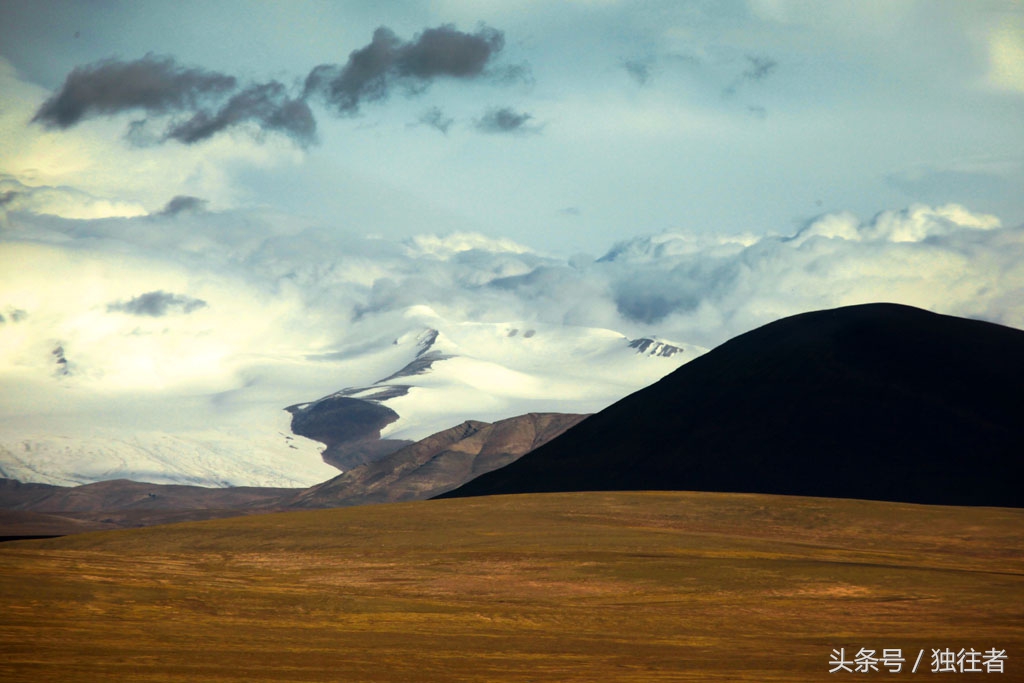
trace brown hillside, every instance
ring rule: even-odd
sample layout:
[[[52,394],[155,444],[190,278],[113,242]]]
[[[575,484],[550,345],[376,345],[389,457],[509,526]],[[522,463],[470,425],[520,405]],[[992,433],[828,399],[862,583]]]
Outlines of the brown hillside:
[[[438,433],[405,447],[379,460],[356,467],[328,481],[301,492],[290,503],[297,507],[331,507],[360,504],[422,500],[451,490],[478,476],[509,464],[528,452],[548,442],[584,419],[585,415],[550,413],[532,413],[491,423],[469,421]]]

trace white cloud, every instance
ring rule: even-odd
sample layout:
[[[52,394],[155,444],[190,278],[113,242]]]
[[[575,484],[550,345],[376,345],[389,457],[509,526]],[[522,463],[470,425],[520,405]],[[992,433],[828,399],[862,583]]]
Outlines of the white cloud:
[[[428,255],[446,259],[456,254],[467,251],[478,250],[496,253],[524,254],[532,250],[507,238],[494,238],[485,236],[478,233],[456,232],[444,236],[436,235],[417,235],[406,240],[413,254]]]
[[[825,237],[853,241],[919,242],[931,237],[950,234],[962,229],[992,230],[1001,227],[1001,222],[996,216],[972,213],[962,206],[954,204],[948,204],[937,208],[915,205],[905,210],[880,212],[869,224],[860,223],[854,214],[847,213],[826,215],[812,222],[795,236],[794,240],[800,244],[813,237]]]
[[[26,185],[10,176],[0,175],[0,222],[5,214],[12,211],[26,211],[38,214],[47,214],[74,219],[87,219],[142,216],[148,213],[144,207],[137,203],[120,201],[115,199],[95,197],[83,191],[67,187],[33,186]]]
[[[31,324],[21,329],[14,344],[10,324],[1,329],[8,365],[46,364],[53,343],[62,343],[82,382],[125,388],[185,386],[226,389],[237,386],[243,373],[265,362],[297,362],[308,355],[338,351],[348,344],[375,336],[376,326],[422,304],[449,320],[528,320],[616,329],[632,336],[650,334],[710,346],[773,318],[812,309],[873,300],[892,300],[959,315],[976,315],[1019,326],[1024,318],[1024,306],[1012,297],[1024,287],[1018,260],[1024,261],[1023,228],[1002,228],[997,218],[954,205],[915,207],[883,212],[866,222],[849,213],[823,215],[791,236],[717,238],[670,233],[638,237],[615,245],[598,262],[566,261],[537,254],[512,241],[468,233],[419,236],[401,243],[340,235],[309,224],[259,212],[232,212],[94,220],[69,220],[26,213],[11,214],[1,245],[0,306],[25,311]],[[124,304],[156,293],[175,305],[166,316],[125,315]],[[188,302],[204,302],[182,312]]]
[[[602,259],[565,261],[535,253],[513,242],[474,234],[426,235],[403,242],[358,238],[267,212],[206,212],[80,220],[13,211],[0,232],[0,429],[5,438],[33,426],[34,434],[90,433],[129,424],[136,428],[184,434],[207,428],[211,417],[242,432],[288,405],[380,379],[387,363],[366,363],[368,350],[391,348],[391,342],[419,326],[480,322],[603,328],[631,337],[650,336],[708,347],[778,318],[804,311],[872,301],[892,301],[1024,328],[1024,227],[1001,227],[997,219],[956,205],[915,206],[862,220],[849,213],[824,215],[790,236],[716,238],[673,233],[642,236],[613,246]],[[497,395],[529,389],[530,383],[500,386],[509,375],[496,366],[480,377]]]

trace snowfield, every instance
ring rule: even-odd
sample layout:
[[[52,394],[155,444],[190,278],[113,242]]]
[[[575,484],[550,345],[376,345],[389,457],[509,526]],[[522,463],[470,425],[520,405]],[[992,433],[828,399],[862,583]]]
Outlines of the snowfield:
[[[66,406],[51,405],[55,378],[21,377],[20,394],[31,398],[22,409],[8,401],[0,419],[0,476],[27,482],[72,485],[122,478],[138,481],[213,486],[307,487],[337,475],[339,471],[321,460],[322,445],[291,433],[287,406],[311,402],[336,393],[359,398],[384,397],[376,401],[398,412],[400,419],[383,430],[382,437],[417,440],[468,419],[491,421],[531,412],[594,413],[624,396],[655,381],[705,350],[699,347],[675,344],[683,350],[668,357],[656,354],[657,344],[640,353],[624,335],[606,329],[522,323],[447,322],[426,306],[414,306],[392,321],[392,327],[333,352],[265,359],[235,389],[208,394],[137,396],[90,395],[86,385],[65,384]]]
[[[465,323],[448,324],[421,312],[420,321],[439,331],[428,350],[443,357],[433,363],[427,373],[391,378],[374,386],[410,386],[406,394],[380,401],[398,413],[401,418],[384,430],[382,437],[417,440],[467,419],[490,421],[532,412],[594,413],[626,395],[657,380],[704,351],[700,347],[678,345],[685,351],[668,357],[639,353],[622,334],[604,329],[518,323]]]

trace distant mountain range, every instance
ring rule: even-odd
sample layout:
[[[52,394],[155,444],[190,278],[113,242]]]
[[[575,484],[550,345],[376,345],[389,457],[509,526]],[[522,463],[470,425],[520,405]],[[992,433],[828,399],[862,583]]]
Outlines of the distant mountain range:
[[[610,330],[567,326],[476,323],[461,323],[411,332],[393,341],[396,347],[408,349],[406,363],[371,385],[349,387],[308,403],[289,406],[292,433],[325,443],[324,460],[344,471],[370,462],[466,420],[490,422],[518,415],[555,411],[574,414],[594,412],[626,394],[657,379],[706,351],[700,347],[647,338],[631,339]]]
[[[446,321],[428,307],[418,306],[373,338],[313,360],[334,372],[347,367],[359,378],[337,391],[303,403],[273,403],[273,396],[227,414],[221,405],[234,399],[218,395],[194,397],[196,405],[209,404],[191,424],[161,425],[159,402],[151,401],[155,426],[141,429],[130,421],[107,415],[102,426],[87,420],[65,425],[58,416],[30,427],[8,429],[0,438],[0,478],[65,486],[117,479],[214,487],[251,486],[303,488],[384,457],[396,450],[468,420],[488,423],[530,413],[589,414],[652,382],[706,351],[701,347],[648,338],[632,339],[608,329],[517,322],[486,323]]]
[[[567,433],[501,469],[482,476],[442,497],[554,491],[661,489],[770,493],[959,505],[1024,506],[1024,487],[1020,475],[1024,459],[1024,331],[892,304],[870,304],[802,314],[779,320],[726,342],[660,380],[592,416]]]
[[[1018,473],[1024,452],[1024,332],[985,322],[954,318],[894,304],[871,304],[803,314],[783,319],[740,336],[695,359],[659,381],[592,415],[535,412],[495,421],[467,420],[414,442],[376,438],[396,419],[385,397],[406,395],[397,383],[409,383],[408,395],[429,377],[428,366],[393,374],[373,386],[346,391],[291,408],[295,430],[328,444],[348,444],[335,452],[348,459],[345,473],[307,488],[207,488],[118,480],[68,488],[0,479],[0,535],[64,533],[281,510],[493,494],[595,490],[702,490],[870,499],[936,504],[1024,507],[1024,490]],[[652,342],[639,349],[663,358],[664,343]],[[455,373],[437,384],[451,386],[470,377]],[[624,340],[607,357],[631,350]],[[424,355],[438,340],[427,333]]]
[[[358,466],[334,478],[307,489],[242,487],[212,488],[182,485],[162,485],[123,480],[106,481],[74,487],[64,487],[0,479],[0,537],[50,535],[206,519],[262,512],[349,506],[362,504],[422,500],[457,487],[480,474],[501,467],[564,432],[587,416],[554,413],[525,415],[490,423],[469,421],[402,448],[381,459]]]

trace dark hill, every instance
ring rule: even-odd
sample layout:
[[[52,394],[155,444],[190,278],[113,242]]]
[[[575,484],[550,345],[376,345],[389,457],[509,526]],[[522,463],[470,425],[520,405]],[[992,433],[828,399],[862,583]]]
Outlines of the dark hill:
[[[784,494],[962,505],[1024,506],[1024,487],[1019,473],[1024,459],[1024,332],[986,322],[940,315],[897,304],[870,304],[802,314],[771,323],[729,341],[641,391],[636,392],[504,468],[484,475],[442,497],[512,493],[594,490],[695,490]]]

